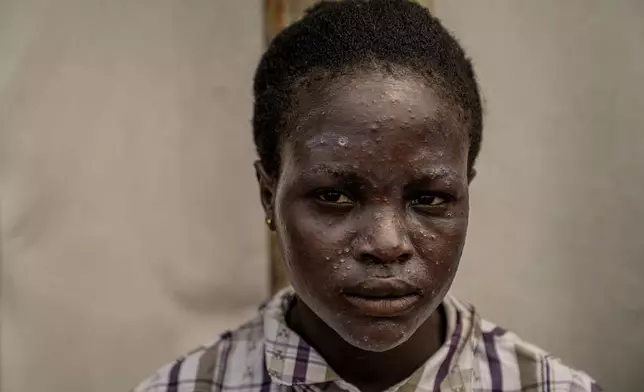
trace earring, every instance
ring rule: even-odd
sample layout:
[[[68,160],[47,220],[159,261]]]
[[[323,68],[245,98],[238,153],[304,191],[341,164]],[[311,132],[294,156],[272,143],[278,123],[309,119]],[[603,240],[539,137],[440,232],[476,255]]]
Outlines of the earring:
[[[270,227],[272,226],[272,220],[270,218],[266,218],[265,223],[266,221],[267,226]]]

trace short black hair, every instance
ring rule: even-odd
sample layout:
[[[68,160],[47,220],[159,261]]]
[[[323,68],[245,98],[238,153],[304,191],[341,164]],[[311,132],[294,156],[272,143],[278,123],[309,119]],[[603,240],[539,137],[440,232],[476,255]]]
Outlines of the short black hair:
[[[471,62],[457,41],[426,8],[410,0],[345,0],[341,1],[322,1],[310,8],[302,19],[288,27],[275,37],[262,57],[256,72],[254,82],[254,113],[253,118],[254,140],[262,165],[269,175],[277,176],[280,163],[280,148],[288,123],[287,119],[298,86],[305,79],[315,78],[320,74],[342,75],[375,64],[387,68],[396,67],[405,69],[429,80],[440,88],[442,94],[462,110],[467,121],[469,140],[468,169],[472,169],[480,149],[482,134],[482,113],[481,100],[475,74]]]

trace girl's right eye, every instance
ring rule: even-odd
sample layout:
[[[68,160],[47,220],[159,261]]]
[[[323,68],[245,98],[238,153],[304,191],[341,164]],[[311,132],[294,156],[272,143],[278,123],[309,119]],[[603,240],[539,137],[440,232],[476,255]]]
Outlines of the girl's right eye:
[[[333,190],[325,190],[316,193],[316,198],[320,201],[324,203],[340,205],[345,206],[349,206],[354,204],[353,200],[348,196],[342,192]]]

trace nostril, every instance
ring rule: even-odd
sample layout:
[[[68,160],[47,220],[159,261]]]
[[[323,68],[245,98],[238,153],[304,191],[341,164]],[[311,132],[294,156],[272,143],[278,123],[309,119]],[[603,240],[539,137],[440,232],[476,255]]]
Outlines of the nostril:
[[[385,255],[379,256],[373,254],[367,253],[362,253],[359,257],[359,261],[366,263],[388,263],[397,262],[401,263],[409,261],[412,257],[411,253],[402,253],[396,256]]]
[[[378,259],[372,255],[367,253],[363,253],[359,255],[359,260],[364,263],[377,263],[378,261]]]

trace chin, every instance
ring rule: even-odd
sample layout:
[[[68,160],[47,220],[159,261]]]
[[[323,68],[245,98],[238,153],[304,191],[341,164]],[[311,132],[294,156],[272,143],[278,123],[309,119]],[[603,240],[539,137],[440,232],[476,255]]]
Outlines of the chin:
[[[419,325],[410,325],[411,320],[391,319],[383,319],[374,318],[365,320],[352,320],[348,319],[341,321],[342,325],[338,328],[334,328],[339,335],[348,343],[357,348],[365,351],[378,352],[384,352],[393,349],[407,341],[414,333],[418,329]]]

